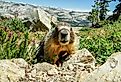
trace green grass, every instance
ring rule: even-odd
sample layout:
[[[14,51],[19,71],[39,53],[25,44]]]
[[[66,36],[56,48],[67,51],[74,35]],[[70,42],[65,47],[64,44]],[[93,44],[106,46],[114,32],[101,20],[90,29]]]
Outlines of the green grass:
[[[115,23],[112,25],[108,24],[103,26],[103,28],[84,28],[80,30],[80,34],[79,35],[81,36],[80,43],[80,49],[85,48],[89,50],[94,56],[96,58],[97,64],[103,64],[109,56],[113,53],[121,51],[121,23],[115,22],[117,23]]]

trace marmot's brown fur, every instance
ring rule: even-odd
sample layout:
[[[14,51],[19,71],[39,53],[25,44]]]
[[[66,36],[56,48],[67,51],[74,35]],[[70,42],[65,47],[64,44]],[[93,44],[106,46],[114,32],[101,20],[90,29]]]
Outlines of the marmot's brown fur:
[[[76,44],[75,34],[73,30],[68,24],[64,23],[61,23],[57,25],[58,26],[54,28],[48,32],[44,39],[43,47],[44,53],[44,58],[45,60],[50,62],[50,63],[58,65],[61,64],[62,66],[63,60],[64,60],[69,56],[75,53],[76,47],[75,42]]]

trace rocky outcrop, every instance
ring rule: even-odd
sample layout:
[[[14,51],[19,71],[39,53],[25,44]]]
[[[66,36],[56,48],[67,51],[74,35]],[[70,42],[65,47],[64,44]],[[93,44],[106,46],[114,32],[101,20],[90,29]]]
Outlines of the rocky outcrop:
[[[25,79],[25,68],[29,65],[24,61],[26,60],[20,59],[13,59],[11,60],[0,60],[0,82],[20,82],[20,79],[21,81],[24,77]]]
[[[64,62],[62,67],[57,67],[56,65],[52,65],[48,63],[44,62],[42,63],[38,63],[33,65],[29,65],[25,60],[20,58],[20,59],[2,60],[0,60],[0,82],[121,82],[121,59],[120,61],[121,56],[121,52],[115,53],[111,55],[106,62],[101,66],[97,68],[97,66],[95,69],[95,59],[88,50],[84,49],[76,51],[76,54],[72,55],[72,57],[68,60]]]
[[[121,82],[121,52],[118,52],[113,54],[112,53],[111,57],[109,57],[107,61],[105,62],[107,63],[105,63],[90,74],[87,76],[85,76],[87,77],[80,81],[83,82]]]
[[[56,24],[57,20],[56,17],[52,16],[40,8],[37,8],[35,9],[31,12],[35,14],[31,14],[31,17],[35,19],[33,20],[31,26],[32,27],[34,28],[32,30],[34,31],[39,30],[43,31],[50,30],[53,24]],[[35,17],[36,17],[37,18],[35,18]]]
[[[77,82],[81,79],[85,77],[84,76],[93,71],[95,67],[95,60],[94,58],[88,50],[84,49],[77,51],[77,53],[72,56],[68,61],[65,61],[62,67],[57,67],[56,65],[52,65],[48,63],[44,62],[43,63],[39,63],[32,65],[27,64],[27,62],[22,59],[3,60],[0,60],[0,82]]]
[[[0,1],[0,16],[3,17],[1,16],[5,17],[10,18],[16,17],[22,19],[22,20],[25,25],[25,26],[29,28],[33,31],[39,30],[44,31],[51,29],[51,25],[56,23],[57,21],[56,17],[53,16],[53,17],[42,9],[42,8],[35,6],[27,4],[16,3],[8,2]]]
[[[94,58],[88,50],[84,49],[77,51],[77,53],[72,56],[69,60],[64,62],[62,67],[59,67],[51,65],[47,63],[39,63],[34,65],[34,69],[35,67],[37,72],[36,75],[37,73],[36,77],[38,81],[40,81],[45,82],[43,81],[50,82],[77,82],[80,80],[78,79],[84,78],[85,75],[93,71],[95,67],[95,60]]]

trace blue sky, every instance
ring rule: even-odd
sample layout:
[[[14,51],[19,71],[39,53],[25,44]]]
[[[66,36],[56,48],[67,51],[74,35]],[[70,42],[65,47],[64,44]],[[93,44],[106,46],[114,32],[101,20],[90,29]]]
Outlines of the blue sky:
[[[94,2],[93,1],[95,0],[6,0],[4,1],[9,1],[23,3],[27,3],[36,5],[45,6],[54,7],[67,9],[74,10],[87,11],[91,10],[91,6]],[[116,2],[111,2],[110,7],[111,11],[112,10],[115,8]]]

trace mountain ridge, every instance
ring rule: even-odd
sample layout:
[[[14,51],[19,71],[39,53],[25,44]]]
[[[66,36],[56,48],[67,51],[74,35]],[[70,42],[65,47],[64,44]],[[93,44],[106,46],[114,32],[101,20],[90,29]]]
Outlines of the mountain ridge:
[[[29,9],[36,8],[40,8],[52,16],[56,17],[59,22],[66,22],[70,24],[71,26],[76,27],[89,26],[90,22],[90,21],[87,20],[88,15],[89,17],[89,12],[84,12],[68,10],[61,8],[55,8],[43,6],[38,6],[25,3],[20,3],[10,2],[4,1],[0,1],[0,10],[1,10],[0,14],[4,12],[5,14],[5,12],[10,13],[14,13],[10,11],[14,11],[13,10],[9,8],[11,7],[12,8],[14,6],[18,7],[22,7],[26,9],[22,9],[25,11],[27,11],[27,9],[24,7],[28,7]]]

